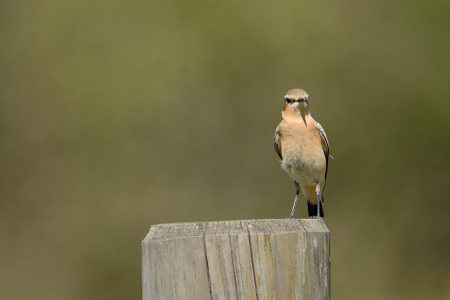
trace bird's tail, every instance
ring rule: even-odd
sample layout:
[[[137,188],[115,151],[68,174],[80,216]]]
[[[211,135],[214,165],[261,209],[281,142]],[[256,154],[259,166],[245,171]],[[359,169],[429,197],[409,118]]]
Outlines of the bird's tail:
[[[316,217],[317,215],[318,204],[319,206],[320,204],[320,217],[324,218],[324,214],[323,205],[322,206],[323,198],[319,203],[315,204],[310,203],[309,201],[307,202],[308,208],[308,215],[311,219],[311,217]]]

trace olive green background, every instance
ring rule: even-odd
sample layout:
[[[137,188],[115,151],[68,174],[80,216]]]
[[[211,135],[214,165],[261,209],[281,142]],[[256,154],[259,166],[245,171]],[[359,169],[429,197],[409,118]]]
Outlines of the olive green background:
[[[294,197],[294,184],[280,168],[272,144],[273,132],[279,121],[284,92],[291,88],[301,87],[309,92],[312,114],[326,129],[334,158],[330,163],[325,198],[326,220],[332,235],[332,299],[450,299],[449,143],[450,129],[449,3],[445,1],[80,1],[1,1],[0,8],[0,299],[137,299],[141,298],[140,244],[151,224],[173,222],[287,217]],[[307,216],[304,201],[299,202],[297,217]]]

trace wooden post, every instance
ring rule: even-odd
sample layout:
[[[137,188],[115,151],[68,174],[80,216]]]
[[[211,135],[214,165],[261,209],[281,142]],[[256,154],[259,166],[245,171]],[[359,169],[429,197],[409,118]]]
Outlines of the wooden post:
[[[165,224],[151,226],[150,231],[142,243],[143,300],[166,299],[309,299],[313,300],[330,299],[330,233],[322,219],[274,219],[272,220],[252,220],[197,223],[187,223]]]

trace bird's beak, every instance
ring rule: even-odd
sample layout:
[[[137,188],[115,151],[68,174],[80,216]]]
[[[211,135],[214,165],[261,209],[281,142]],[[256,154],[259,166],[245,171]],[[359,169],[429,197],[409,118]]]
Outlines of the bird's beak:
[[[303,120],[305,124],[306,127],[307,125],[307,123],[305,118],[305,114],[303,110],[300,110],[300,113]]]

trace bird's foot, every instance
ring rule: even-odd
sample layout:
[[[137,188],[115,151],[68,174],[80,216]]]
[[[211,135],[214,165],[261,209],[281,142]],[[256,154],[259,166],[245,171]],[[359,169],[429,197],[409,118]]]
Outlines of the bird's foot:
[[[287,219],[297,219],[295,216],[291,215],[291,216],[284,218]]]

